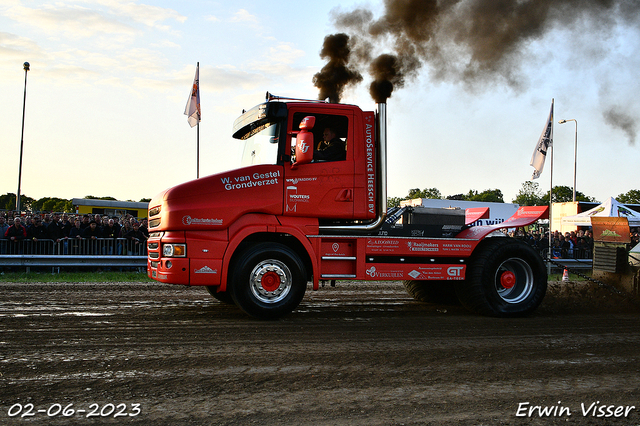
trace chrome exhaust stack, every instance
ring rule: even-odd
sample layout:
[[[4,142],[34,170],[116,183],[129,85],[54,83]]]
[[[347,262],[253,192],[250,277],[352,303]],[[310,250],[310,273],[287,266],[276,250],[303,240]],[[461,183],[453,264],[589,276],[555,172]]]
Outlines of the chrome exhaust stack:
[[[319,226],[320,232],[342,232],[346,231],[351,232],[369,232],[374,231],[380,227],[385,221],[387,214],[387,103],[378,103],[377,126],[378,141],[377,162],[378,177],[377,182],[377,201],[378,205],[377,212],[377,217],[372,222],[363,224],[357,223],[346,225],[323,225]]]

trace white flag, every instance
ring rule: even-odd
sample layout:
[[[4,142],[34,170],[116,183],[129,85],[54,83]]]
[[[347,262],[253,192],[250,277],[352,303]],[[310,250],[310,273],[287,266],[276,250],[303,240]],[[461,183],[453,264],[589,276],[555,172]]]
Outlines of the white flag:
[[[186,106],[184,114],[188,116],[188,122],[192,128],[193,127],[196,126],[201,120],[200,100],[199,87],[199,62],[196,69],[196,71],[192,89]]]
[[[551,108],[548,119],[533,153],[531,160],[530,165],[534,167],[535,169],[533,173],[532,180],[538,178],[542,172],[548,151],[552,149],[553,141],[553,127],[554,105],[552,100]]]

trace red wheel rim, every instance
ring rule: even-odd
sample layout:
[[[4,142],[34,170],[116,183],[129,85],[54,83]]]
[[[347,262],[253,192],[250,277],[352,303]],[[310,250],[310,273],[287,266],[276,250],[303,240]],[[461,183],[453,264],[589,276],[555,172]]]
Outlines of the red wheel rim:
[[[516,283],[516,277],[514,273],[510,271],[507,271],[503,272],[500,278],[500,283],[502,287],[506,289],[510,289],[514,287]]]
[[[276,272],[270,271],[264,274],[261,279],[261,285],[263,289],[269,292],[272,292],[278,289],[281,283],[280,276]]]

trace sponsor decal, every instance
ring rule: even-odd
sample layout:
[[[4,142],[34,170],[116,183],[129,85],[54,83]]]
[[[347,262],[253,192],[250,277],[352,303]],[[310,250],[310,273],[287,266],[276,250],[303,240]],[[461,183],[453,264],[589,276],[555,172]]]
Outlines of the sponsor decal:
[[[308,151],[309,147],[309,146],[305,141],[301,141],[298,145],[299,149],[302,153],[306,153]]]
[[[408,241],[407,245],[410,251],[434,252],[438,252],[439,248],[437,243],[428,243],[414,242]]]
[[[223,219],[205,218],[194,218],[189,215],[185,215],[182,219],[182,223],[187,226],[194,225],[223,225]]]
[[[407,273],[408,276],[414,279],[429,280],[460,280],[464,279],[463,274],[464,266],[448,266],[445,265],[441,266],[419,267]]]
[[[298,188],[295,186],[287,186],[287,196],[286,211],[297,211],[297,203],[310,203],[310,195],[302,194],[297,194]]]
[[[403,271],[398,270],[380,271],[376,269],[377,268],[373,266],[364,272],[372,278],[390,279],[403,278],[404,276]]]
[[[304,182],[317,181],[318,178],[316,177],[306,177],[302,178],[287,178],[286,181],[289,184],[297,185],[300,182]]]
[[[522,217],[533,216],[537,216],[541,214],[544,210],[546,208],[538,208],[538,209],[530,207],[521,207],[517,210],[516,215]]]
[[[620,237],[622,236],[613,230],[607,229],[606,229],[602,231],[601,236],[604,237]]]
[[[365,136],[366,158],[366,163],[367,183],[366,190],[369,214],[375,214],[375,197],[376,189],[375,170],[373,154],[374,154],[373,129],[373,124],[365,123]]]
[[[413,270],[406,275],[408,275],[413,278],[415,279],[419,277],[421,274],[421,273],[415,270]]]
[[[371,253],[391,253],[396,252],[396,250],[400,249],[400,240],[390,239],[371,239],[367,241],[367,245],[366,249]]]
[[[373,278],[375,278],[377,275],[376,269],[373,265],[372,267],[366,270],[366,274]]]
[[[201,268],[193,271],[195,272],[193,273],[200,274],[216,274],[218,273],[217,269],[215,270],[205,265]]]
[[[370,245],[397,245],[399,244],[399,240],[390,240],[387,239],[383,240],[369,240],[368,243]]]
[[[323,245],[322,250],[322,256],[333,257],[342,257],[351,255],[346,251],[349,251],[350,244],[342,244],[342,245],[338,242],[334,242],[327,246]]]
[[[472,249],[472,244],[468,243],[456,242],[448,243],[446,242],[442,244],[442,250],[445,251],[468,251]]]
[[[451,277],[461,277],[462,275],[462,270],[465,268],[461,266],[457,266],[455,267],[449,267],[447,270],[447,274]]]
[[[253,175],[249,175],[232,177],[228,177],[220,178],[225,190],[234,190],[274,185],[279,183],[280,174],[280,170],[276,170],[276,171],[264,173],[254,173]]]

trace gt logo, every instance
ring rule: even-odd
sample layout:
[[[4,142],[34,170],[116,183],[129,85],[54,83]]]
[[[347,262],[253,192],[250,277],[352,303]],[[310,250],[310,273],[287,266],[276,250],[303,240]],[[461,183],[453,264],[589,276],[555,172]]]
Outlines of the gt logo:
[[[460,277],[462,274],[462,270],[465,268],[461,266],[456,266],[458,267],[450,267],[447,269],[447,273],[449,276],[456,277]]]

